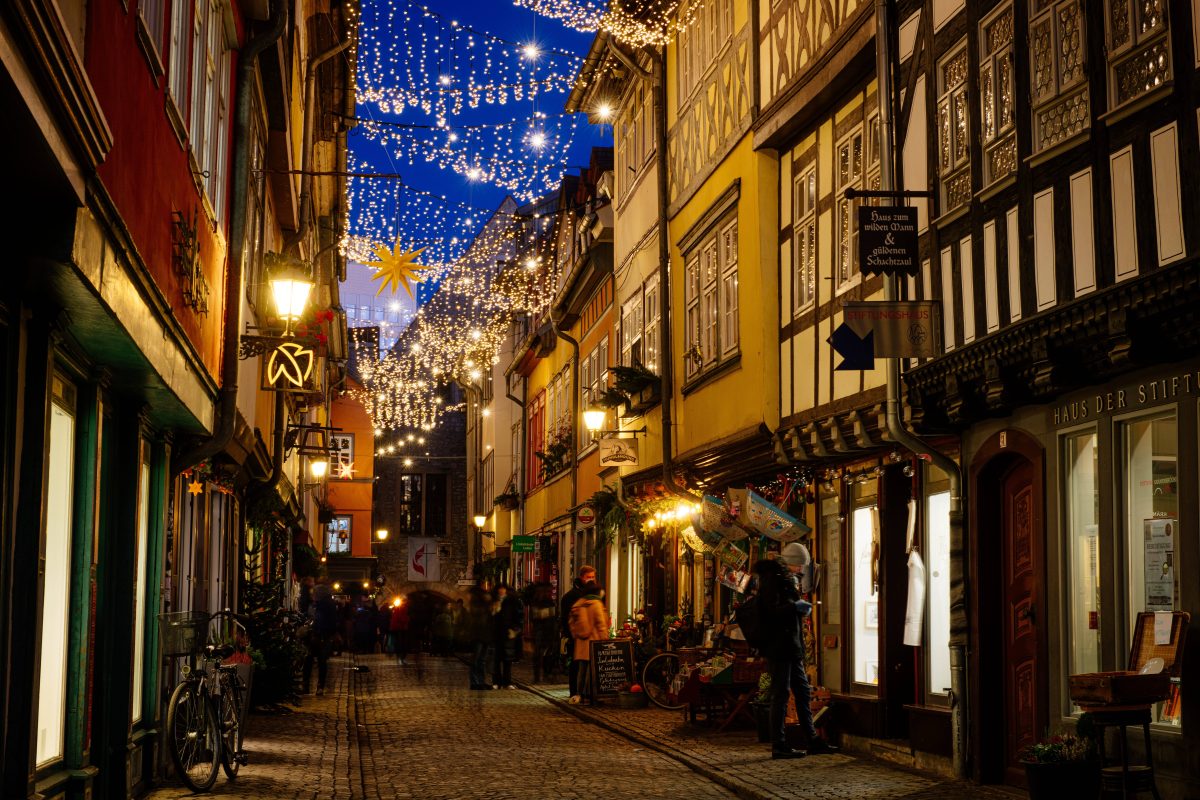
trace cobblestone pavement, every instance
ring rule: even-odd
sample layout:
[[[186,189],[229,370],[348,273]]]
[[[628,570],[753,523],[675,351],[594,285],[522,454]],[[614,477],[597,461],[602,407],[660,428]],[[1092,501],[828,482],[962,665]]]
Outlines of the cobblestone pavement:
[[[465,665],[455,659],[425,656],[406,668],[381,655],[356,658],[365,671],[354,671],[349,657],[330,662],[330,691],[325,697],[306,697],[302,707],[289,714],[251,715],[245,746],[250,760],[233,783],[220,776],[209,797],[273,800],[429,800],[479,798],[494,800],[601,800],[608,798],[810,798],[900,798],[904,800],[1012,800],[1013,794],[934,778],[870,760],[843,755],[815,756],[798,761],[771,761],[766,746],[756,743],[753,731],[737,730],[721,734],[683,723],[682,714],[655,709],[625,710],[608,705],[585,708],[565,704],[566,686],[523,683],[524,689],[469,692]],[[149,800],[172,800],[193,795],[177,785],[152,791]],[[517,678],[528,678],[518,665]]]

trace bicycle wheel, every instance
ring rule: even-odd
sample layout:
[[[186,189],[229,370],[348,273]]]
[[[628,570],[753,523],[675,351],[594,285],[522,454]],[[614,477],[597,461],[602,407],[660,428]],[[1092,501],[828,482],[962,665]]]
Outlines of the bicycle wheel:
[[[218,717],[222,740],[221,765],[228,780],[235,779],[240,768],[239,751],[240,730],[239,705],[239,693],[226,682],[218,704]]]
[[[196,792],[207,792],[213,785],[217,775],[221,744],[217,721],[207,698],[199,690],[199,686],[190,680],[179,684],[172,693],[167,716],[167,746],[177,774],[184,784]]]
[[[667,652],[655,655],[647,662],[643,671],[643,687],[651,701],[664,709],[675,710],[683,708],[686,704],[677,702],[672,691],[672,683],[680,668],[679,658],[676,654]]]

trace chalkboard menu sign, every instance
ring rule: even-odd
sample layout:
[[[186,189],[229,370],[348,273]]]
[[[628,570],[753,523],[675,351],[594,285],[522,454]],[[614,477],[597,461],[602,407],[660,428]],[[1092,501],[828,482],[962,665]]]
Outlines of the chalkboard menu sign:
[[[590,680],[596,696],[616,695],[619,688],[626,687],[635,682],[635,664],[632,639],[610,639],[590,642]]]

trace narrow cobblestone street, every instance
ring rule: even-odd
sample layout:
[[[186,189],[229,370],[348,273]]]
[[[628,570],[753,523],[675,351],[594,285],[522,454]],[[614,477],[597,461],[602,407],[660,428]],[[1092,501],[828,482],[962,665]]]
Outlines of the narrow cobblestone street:
[[[877,762],[841,755],[811,757],[798,762],[771,761],[749,730],[718,735],[681,723],[681,716],[653,709],[631,711],[605,707],[581,709],[564,705],[565,687],[543,686],[481,692],[467,690],[466,668],[459,660],[426,656],[404,668],[383,655],[331,660],[329,693],[322,697],[309,696],[295,713],[251,716],[245,747],[251,760],[233,783],[219,777],[211,798],[399,800],[409,798],[455,798],[589,800],[604,798],[905,798],[909,800],[940,798],[1012,798],[1012,794],[933,779]],[[187,789],[169,785],[150,794],[150,800],[166,800],[191,796]]]

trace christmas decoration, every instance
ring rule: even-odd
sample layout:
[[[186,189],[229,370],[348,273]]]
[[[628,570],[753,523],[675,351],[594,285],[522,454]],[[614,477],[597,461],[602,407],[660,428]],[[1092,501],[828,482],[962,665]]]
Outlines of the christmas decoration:
[[[414,251],[402,251],[399,238],[391,251],[382,246],[375,249],[376,261],[367,262],[366,266],[374,268],[376,272],[372,279],[381,281],[376,297],[390,287],[389,294],[395,294],[402,285],[409,295],[413,297],[412,284],[421,282],[420,274],[428,268],[415,264],[416,257],[426,249],[424,247]]]

